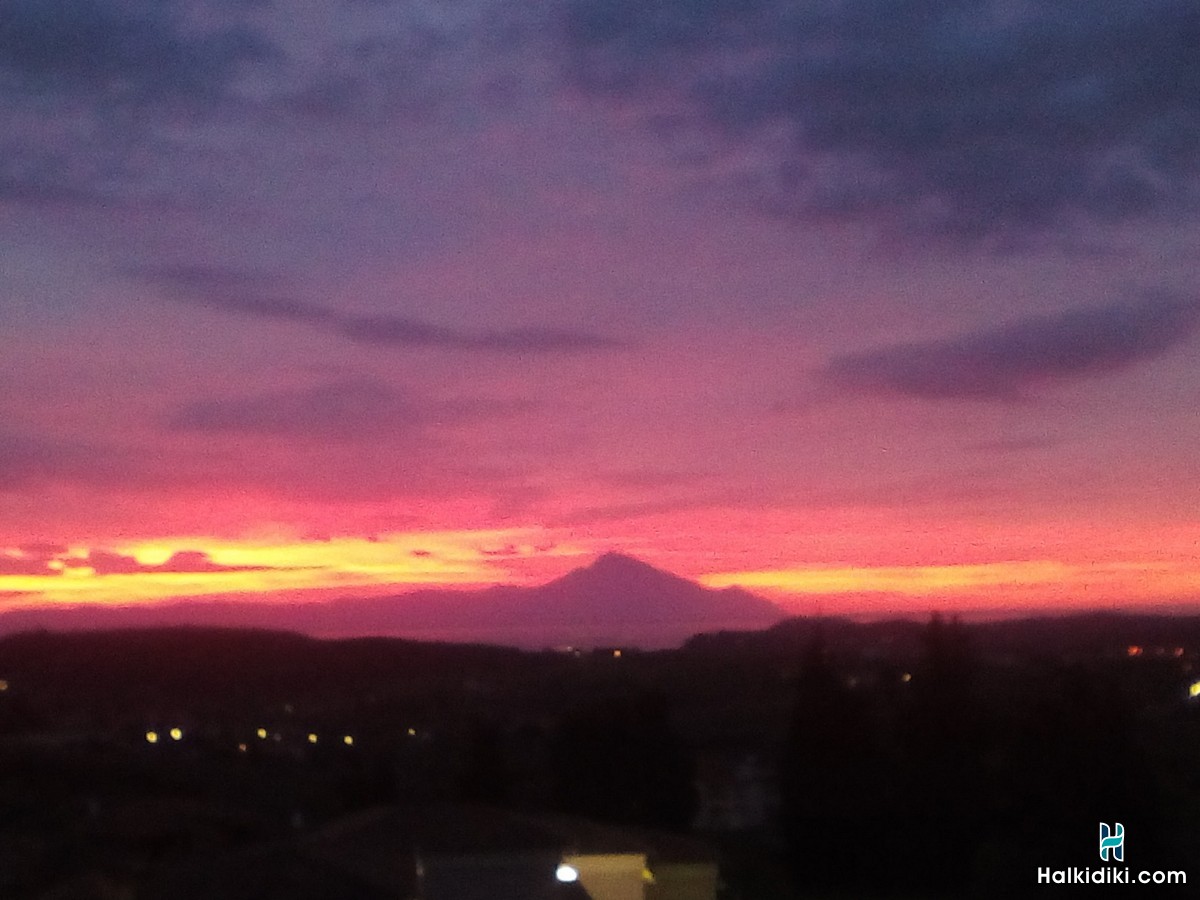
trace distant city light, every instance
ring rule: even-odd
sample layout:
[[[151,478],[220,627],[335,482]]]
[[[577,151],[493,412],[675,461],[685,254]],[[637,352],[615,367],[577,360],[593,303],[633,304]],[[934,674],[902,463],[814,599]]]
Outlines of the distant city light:
[[[318,735],[315,733],[308,733],[307,739],[310,744],[314,744],[318,743]]]
[[[169,735],[173,741],[180,741],[183,736],[183,732],[181,728],[177,727],[172,727],[174,728],[170,729]]]
[[[268,738],[268,733],[266,729],[261,727],[257,729],[256,734],[258,738],[264,740]]]
[[[343,743],[347,746],[354,746],[354,740],[353,736],[349,735],[345,735],[342,739]]]
[[[246,743],[243,742],[238,744],[238,751],[243,753],[247,752],[248,748]]]
[[[152,744],[156,744],[159,739],[159,734],[155,731],[152,730],[145,733],[145,738],[146,742]]]
[[[1143,651],[1142,647],[1138,645],[1130,645],[1127,650],[1127,655],[1130,657],[1134,657],[1142,655]]]
[[[613,658],[621,658],[623,652],[619,649],[613,649],[612,654]]]
[[[1182,657],[1184,653],[1184,648],[1180,647],[1176,647],[1173,651],[1173,655],[1177,658]]]
[[[901,675],[901,681],[905,683],[911,682],[912,678],[911,673],[906,672]]]
[[[9,686],[9,682],[4,679],[0,679],[0,692],[8,691]]]
[[[1189,696],[1192,698],[1196,698],[1200,697],[1200,681],[1192,683],[1189,687]]]
[[[416,736],[417,733],[415,728],[409,727],[407,730],[407,735],[411,737]]]
[[[559,882],[566,883],[572,883],[578,881],[579,873],[575,868],[565,863],[561,863],[556,870],[556,878]]]

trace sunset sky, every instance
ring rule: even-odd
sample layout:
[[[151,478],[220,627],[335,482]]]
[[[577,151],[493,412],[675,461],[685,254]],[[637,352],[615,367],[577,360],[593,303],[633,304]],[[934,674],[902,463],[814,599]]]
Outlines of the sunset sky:
[[[1100,607],[1183,607],[1200,602],[1200,266],[1200,5],[1194,0],[991,2],[976,0],[429,0],[0,0],[0,610],[91,603],[144,603],[209,594],[288,601],[393,592],[417,585],[539,584],[614,548],[712,586],[742,584],[796,612],[910,613]]]

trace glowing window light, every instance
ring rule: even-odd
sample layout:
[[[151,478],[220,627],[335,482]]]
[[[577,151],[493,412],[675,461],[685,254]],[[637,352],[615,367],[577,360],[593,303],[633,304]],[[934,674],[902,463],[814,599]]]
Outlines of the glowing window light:
[[[343,743],[347,746],[354,746],[354,739],[352,735],[345,735],[342,739]]]
[[[268,738],[268,733],[266,729],[261,727],[257,729],[256,734],[258,738],[264,740]]]
[[[555,874],[558,881],[564,883],[572,883],[577,881],[579,876],[578,870],[564,862],[558,866]]]
[[[177,727],[173,727],[169,732],[169,735],[173,741],[180,741],[183,736],[183,732],[181,728]]]
[[[317,744],[319,739],[317,733],[308,733],[307,739],[310,744]]]
[[[151,744],[155,744],[159,741],[159,736],[156,731],[150,730],[145,733],[145,739],[147,743]]]

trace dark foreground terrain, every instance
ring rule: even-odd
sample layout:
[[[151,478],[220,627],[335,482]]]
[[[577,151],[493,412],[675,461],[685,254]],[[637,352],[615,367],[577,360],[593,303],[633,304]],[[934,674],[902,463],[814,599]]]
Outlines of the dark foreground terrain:
[[[677,650],[646,652],[621,648],[537,652],[385,639],[323,641],[278,632],[181,629],[64,634],[26,633],[0,639],[0,897],[185,897],[182,887],[224,874],[256,897],[397,896],[374,890],[368,872],[334,836],[365,815],[410,822],[413,809],[455,810],[454,816],[524,816],[523,822],[586,822],[639,834],[698,837],[720,864],[720,895],[732,898],[936,896],[1025,896],[1036,891],[1036,868],[1098,867],[1097,823],[1123,823],[1130,868],[1185,870],[1200,856],[1200,686],[1200,619],[1090,616],[1065,619],[983,624],[790,620],[764,632],[699,635]]]

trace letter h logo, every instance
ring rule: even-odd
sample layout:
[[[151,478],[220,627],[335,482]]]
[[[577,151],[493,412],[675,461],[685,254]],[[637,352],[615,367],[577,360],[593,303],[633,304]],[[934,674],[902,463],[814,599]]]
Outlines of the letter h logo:
[[[1099,826],[1100,835],[1099,846],[1099,852],[1101,860],[1106,862],[1111,860],[1123,863],[1124,857],[1123,845],[1124,841],[1124,829],[1122,823],[1114,823],[1111,829],[1108,824],[1101,822]]]

